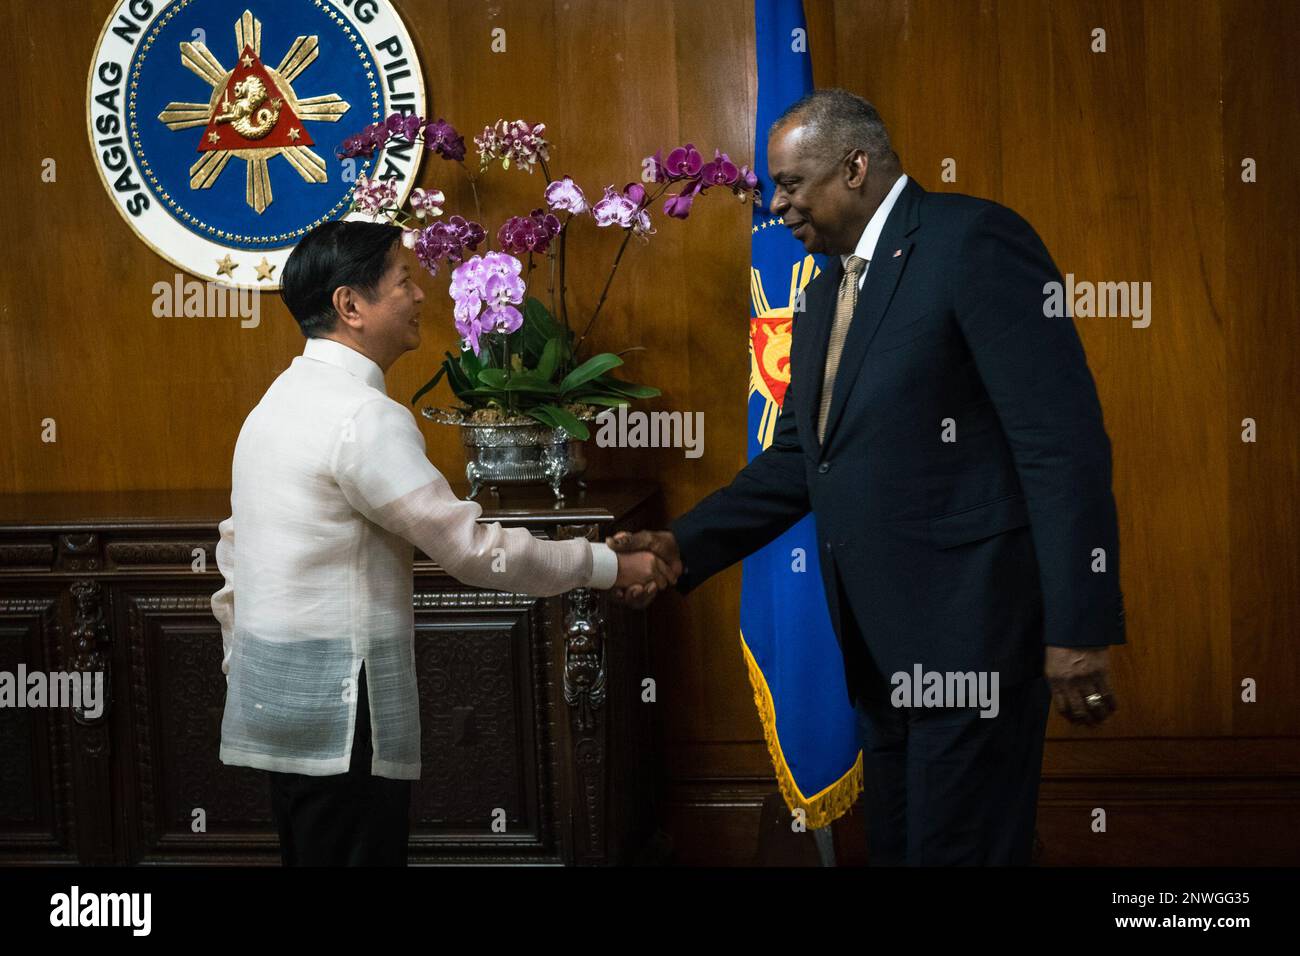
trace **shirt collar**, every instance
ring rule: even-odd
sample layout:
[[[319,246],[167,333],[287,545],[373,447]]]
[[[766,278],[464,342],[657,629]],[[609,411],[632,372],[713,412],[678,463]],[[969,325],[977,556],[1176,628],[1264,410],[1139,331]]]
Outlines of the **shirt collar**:
[[[387,395],[383,373],[379,366],[372,360],[353,348],[335,340],[313,336],[307,340],[303,353],[304,357],[342,368],[361,380],[366,384]]]
[[[864,229],[852,255],[870,261],[874,256],[874,251],[889,215],[908,179],[907,174],[900,174]],[[842,264],[847,265],[849,255],[841,256]]]

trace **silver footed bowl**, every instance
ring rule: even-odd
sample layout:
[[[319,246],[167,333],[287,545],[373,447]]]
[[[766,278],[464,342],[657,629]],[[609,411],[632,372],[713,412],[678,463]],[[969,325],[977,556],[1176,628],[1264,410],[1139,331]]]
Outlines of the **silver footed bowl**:
[[[486,423],[468,422],[458,412],[426,407],[421,411],[425,418],[438,423],[456,425],[459,429],[466,456],[466,477],[470,484],[469,499],[474,499],[485,485],[495,491],[500,486],[548,485],[558,502],[564,500],[561,485],[568,478],[578,479],[578,487],[586,487],[581,480],[587,466],[584,441],[572,438],[563,428],[551,428],[538,422]]]

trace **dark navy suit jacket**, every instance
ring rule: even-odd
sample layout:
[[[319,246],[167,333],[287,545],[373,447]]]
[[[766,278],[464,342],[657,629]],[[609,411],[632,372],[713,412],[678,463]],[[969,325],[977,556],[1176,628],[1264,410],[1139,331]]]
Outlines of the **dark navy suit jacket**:
[[[909,179],[884,225],[859,297],[837,373],[824,445],[817,439],[816,418],[835,301],[843,270],[839,257],[809,285],[793,327],[791,378],[772,444],[735,477],[671,525],[687,569],[677,584],[684,593],[769,542],[809,511],[814,512],[827,600],[845,661],[850,700],[859,698],[869,678],[885,678],[919,664],[927,671],[998,671],[1002,688],[1042,673],[1044,645],[1079,647],[1125,643],[1116,511],[1111,488],[1111,452],[1093,379],[1071,318],[1044,317],[1045,283],[1063,280],[1045,247],[1028,222],[1000,204],[964,195],[928,192]]]

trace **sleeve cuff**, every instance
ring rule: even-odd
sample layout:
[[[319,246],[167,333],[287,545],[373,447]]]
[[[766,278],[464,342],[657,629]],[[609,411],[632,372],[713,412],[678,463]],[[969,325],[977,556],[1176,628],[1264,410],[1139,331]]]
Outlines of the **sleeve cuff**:
[[[588,587],[605,590],[613,587],[616,582],[618,574],[618,561],[616,553],[602,542],[589,542],[591,548],[593,561],[591,578]]]

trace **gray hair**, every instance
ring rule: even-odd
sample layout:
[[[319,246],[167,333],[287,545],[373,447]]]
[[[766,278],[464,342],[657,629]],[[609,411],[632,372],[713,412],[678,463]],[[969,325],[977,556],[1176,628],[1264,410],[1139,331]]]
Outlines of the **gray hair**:
[[[814,91],[804,96],[785,110],[772,124],[768,131],[769,136],[796,119],[811,130],[807,148],[818,153],[831,155],[838,159],[859,147],[868,155],[871,166],[887,171],[899,168],[899,160],[891,145],[887,129],[878,111],[870,102],[846,90],[835,88]]]

